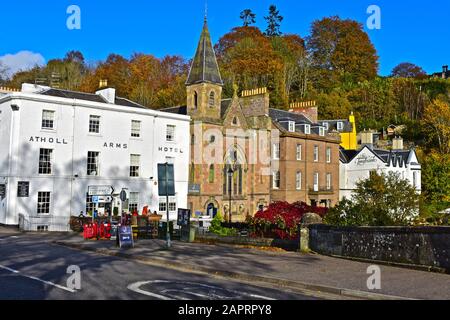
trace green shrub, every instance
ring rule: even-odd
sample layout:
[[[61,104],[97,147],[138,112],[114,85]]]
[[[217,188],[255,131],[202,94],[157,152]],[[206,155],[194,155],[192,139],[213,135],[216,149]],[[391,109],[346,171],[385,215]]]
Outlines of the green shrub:
[[[213,219],[210,226],[209,231],[220,236],[235,236],[238,234],[237,233],[236,229],[230,228],[226,228],[222,226],[223,218],[219,211],[216,216]]]

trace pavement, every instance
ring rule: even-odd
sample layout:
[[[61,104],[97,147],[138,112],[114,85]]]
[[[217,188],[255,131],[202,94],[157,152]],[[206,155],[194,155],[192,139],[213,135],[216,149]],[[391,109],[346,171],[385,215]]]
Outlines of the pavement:
[[[0,226],[0,300],[221,300],[309,300],[340,299],[339,296],[307,290],[292,290],[253,284],[201,274],[176,270],[172,268],[151,265],[127,259],[80,250],[53,244],[52,242],[62,238],[68,239],[67,235],[55,234],[36,234],[4,232]],[[73,275],[79,275],[79,288]],[[79,273],[72,273],[74,269],[79,269]]]
[[[59,239],[55,243],[70,247],[133,260],[153,265],[227,278],[235,279],[249,283],[264,283],[268,285],[274,285],[285,288],[314,290],[321,292],[356,298],[371,299],[450,299],[450,275],[388,266],[379,266],[381,273],[381,290],[371,290],[367,288],[368,268],[373,264],[324,256],[316,254],[301,254],[296,252],[276,251],[275,252],[252,248],[222,244],[185,243],[176,241],[172,242],[172,248],[167,251],[164,240],[139,240],[133,249],[120,249],[116,247],[114,241],[85,241],[79,237],[73,237],[63,240]]]
[[[164,287],[162,296],[186,297],[186,293],[176,293],[174,287],[192,287],[193,283],[197,283],[196,295],[211,297],[221,290],[231,296],[236,288],[239,293],[243,287],[246,293],[258,296],[270,297],[276,299],[424,299],[450,300],[450,275],[380,265],[381,275],[381,290],[368,290],[367,285],[369,263],[359,262],[312,254],[280,251],[267,251],[259,249],[221,244],[184,243],[173,240],[171,249],[167,250],[163,240],[139,240],[134,249],[118,249],[113,241],[84,241],[79,234],[3,234],[0,227],[0,264],[15,270],[17,264],[16,259],[23,259],[29,254],[45,265],[48,259],[51,266],[62,259],[65,265],[73,259],[76,265],[79,259],[90,270],[102,269],[100,274],[113,282],[120,281],[103,272],[103,268],[121,276],[128,284],[120,283],[121,288],[134,285],[133,290],[122,289],[130,295],[130,290],[141,298],[157,298],[141,292],[149,287]],[[142,270],[142,277],[135,277],[135,270]],[[99,294],[100,299],[111,296]],[[97,288],[94,284],[91,292],[96,292]],[[97,282],[101,279],[93,278]]]

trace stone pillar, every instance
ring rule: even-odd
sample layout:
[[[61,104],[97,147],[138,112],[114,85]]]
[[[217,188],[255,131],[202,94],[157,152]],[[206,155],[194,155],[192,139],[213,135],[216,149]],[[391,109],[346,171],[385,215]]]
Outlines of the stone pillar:
[[[305,213],[303,217],[299,226],[299,232],[300,238],[299,251],[302,253],[308,253],[311,251],[309,245],[309,225],[314,224],[322,224],[322,219],[318,214],[312,213]]]
[[[308,253],[310,252],[309,243],[309,229],[307,225],[301,224],[299,226],[299,232],[300,238],[299,251],[302,253]]]

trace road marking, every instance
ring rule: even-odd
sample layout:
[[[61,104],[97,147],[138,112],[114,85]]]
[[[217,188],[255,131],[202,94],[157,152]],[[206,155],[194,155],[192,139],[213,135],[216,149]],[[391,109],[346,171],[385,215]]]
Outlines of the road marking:
[[[19,237],[17,236],[7,236],[9,237],[0,238],[0,241],[5,241],[11,239],[19,239]]]
[[[139,287],[150,284],[182,284],[196,287],[192,287],[180,289],[165,289],[160,293],[178,292],[185,293],[204,298],[212,298],[212,296],[203,295],[203,294],[191,292],[193,291],[191,290],[200,287],[217,290],[217,289],[227,291],[231,293],[235,294],[239,296],[245,296],[258,299],[265,300],[276,300],[269,297],[243,292],[237,291],[209,285],[190,282],[180,281],[154,280],[148,281],[137,282],[129,285],[127,288],[132,291],[159,299],[164,300],[174,300],[173,298],[180,300],[189,300],[186,298],[180,297],[170,293],[170,297],[148,291],[143,290]],[[219,296],[214,294],[213,294],[213,296]],[[221,297],[226,299],[228,297]]]
[[[0,265],[0,269],[3,269],[9,271],[13,273],[19,273],[19,271],[13,269]]]
[[[0,269],[3,269],[19,275],[26,278],[41,282],[48,285],[53,286],[62,290],[69,291],[67,292],[75,293],[76,291],[72,289],[56,284],[52,282],[41,279],[36,277],[23,274],[20,274],[20,271],[12,269],[8,267],[0,265]]]
[[[142,294],[149,296],[154,297],[158,299],[165,300],[174,300],[170,298],[165,296],[160,295],[140,289],[140,287],[144,285],[152,282],[153,281],[148,281],[146,282],[139,282],[131,284],[127,287],[129,290]]]

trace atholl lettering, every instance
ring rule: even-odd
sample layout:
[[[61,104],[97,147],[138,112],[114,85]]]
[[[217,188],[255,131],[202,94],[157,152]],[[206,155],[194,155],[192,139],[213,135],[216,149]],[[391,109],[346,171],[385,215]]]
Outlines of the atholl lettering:
[[[65,139],[55,138],[51,138],[36,136],[32,137],[30,137],[29,142],[36,142],[54,144],[60,144],[67,145],[68,143]]]

